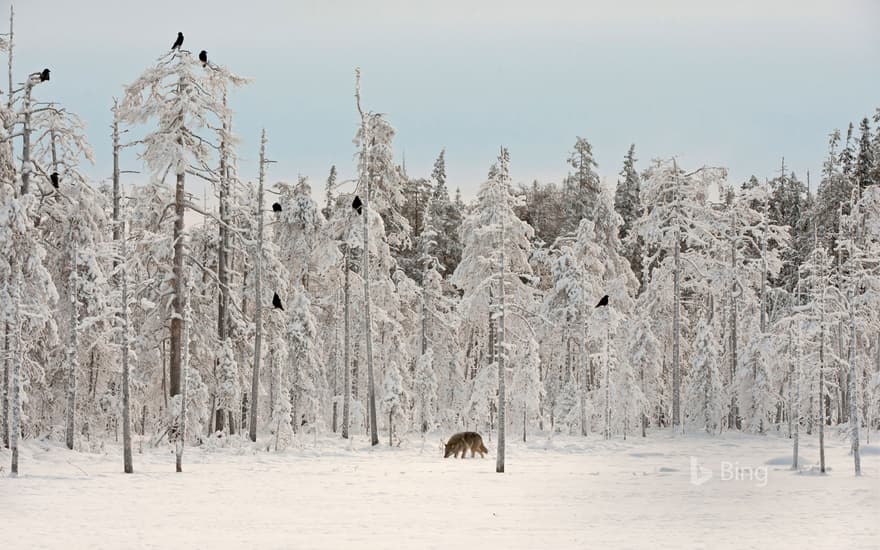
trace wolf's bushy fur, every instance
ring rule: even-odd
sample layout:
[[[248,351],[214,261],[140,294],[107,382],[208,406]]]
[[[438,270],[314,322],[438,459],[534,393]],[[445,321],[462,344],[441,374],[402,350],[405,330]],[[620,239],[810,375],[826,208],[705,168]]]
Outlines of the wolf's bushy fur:
[[[445,446],[445,451],[444,458],[454,455],[457,459],[460,452],[463,460],[468,450],[471,452],[471,457],[474,457],[476,453],[480,453],[482,459],[485,453],[489,452],[483,443],[482,438],[477,432],[462,432],[451,436]]]

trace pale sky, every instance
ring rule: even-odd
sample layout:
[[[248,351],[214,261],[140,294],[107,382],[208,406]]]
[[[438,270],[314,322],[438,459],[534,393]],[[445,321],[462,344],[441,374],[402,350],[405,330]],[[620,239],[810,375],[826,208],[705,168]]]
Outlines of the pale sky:
[[[353,97],[354,67],[362,67],[364,107],[386,114],[398,131],[395,147],[399,159],[405,153],[409,175],[428,175],[439,149],[446,147],[449,185],[472,197],[502,143],[510,149],[512,175],[516,181],[559,181],[567,171],[565,159],[578,134],[592,141],[602,176],[615,180],[628,145],[634,141],[641,168],[653,157],[677,155],[686,166],[713,164],[730,167],[732,180],[774,175],[782,155],[801,178],[810,169],[815,187],[830,130],[873,113],[880,102],[880,2],[865,0],[662,1],[516,0],[373,1],[167,0],[24,0],[16,3],[16,78],[49,66],[52,82],[37,89],[41,100],[57,100],[87,120],[90,139],[96,151],[95,178],[110,176],[109,126],[112,97],[169,49],[179,29],[186,35],[185,48],[195,52],[206,48],[211,59],[256,80],[231,98],[241,139],[242,177],[254,177],[260,127],[268,129],[271,181],[308,175],[319,191],[331,164],[336,164],[342,178],[354,177],[353,138],[358,120]],[[139,161],[130,157],[123,168],[140,169]]]

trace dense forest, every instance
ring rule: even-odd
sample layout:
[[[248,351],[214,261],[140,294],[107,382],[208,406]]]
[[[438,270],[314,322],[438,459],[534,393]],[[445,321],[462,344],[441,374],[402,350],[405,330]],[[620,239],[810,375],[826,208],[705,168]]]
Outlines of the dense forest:
[[[81,118],[52,100],[50,70],[22,71],[15,64],[12,29],[1,42],[9,60],[9,80],[0,103],[0,319],[3,332],[0,434],[17,472],[21,438],[63,442],[71,449],[95,451],[119,442],[130,473],[133,446],[173,445],[180,471],[185,446],[253,440],[262,448],[283,449],[320,434],[397,445],[437,432],[488,431],[498,445],[497,469],[503,471],[505,438],[562,433],[604,438],[646,437],[659,428],[714,433],[733,430],[789,436],[832,430],[851,439],[858,474],[860,426],[880,427],[880,110],[830,133],[821,174],[799,174],[781,158],[778,172],[730,182],[725,167],[682,165],[677,158],[639,159],[636,144],[618,159],[601,159],[607,173],[619,172],[615,190],[602,181],[589,139],[576,136],[570,152],[558,152],[569,173],[562,182],[518,182],[515,151],[500,147],[475,200],[467,204],[446,174],[446,155],[440,146],[431,174],[410,175],[397,159],[390,116],[370,111],[368,90],[357,71],[353,81],[358,118],[352,129],[357,179],[342,182],[330,165],[325,179],[272,183],[271,134],[284,128],[263,131],[258,174],[241,174],[233,110],[234,89],[249,83],[228,68],[179,44],[146,67],[113,104],[113,178],[94,181],[85,174],[93,156]],[[207,207],[189,191],[204,184],[214,196]],[[119,152],[132,149],[141,163],[123,167]]]

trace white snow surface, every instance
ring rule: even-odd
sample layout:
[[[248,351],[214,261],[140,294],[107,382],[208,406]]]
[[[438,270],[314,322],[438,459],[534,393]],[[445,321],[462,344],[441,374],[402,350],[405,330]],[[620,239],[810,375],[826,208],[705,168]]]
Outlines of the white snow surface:
[[[121,451],[109,445],[100,453],[71,452],[59,444],[29,441],[23,446],[19,478],[8,478],[10,451],[0,449],[0,522],[4,549],[153,548],[219,549],[226,548],[444,548],[514,549],[623,548],[807,548],[811,549],[880,548],[880,456],[876,444],[863,447],[862,478],[855,478],[847,443],[837,436],[828,437],[827,463],[831,469],[824,477],[812,469],[819,456],[815,436],[801,438],[801,472],[790,470],[791,441],[784,437],[735,434],[674,436],[668,432],[654,432],[647,438],[605,441],[598,437],[534,436],[529,443],[509,442],[505,474],[495,474],[495,443],[483,434],[491,455],[483,459],[442,459],[439,433],[424,440],[412,434],[400,447],[370,447],[364,437],[349,443],[328,437],[307,437],[280,454],[230,438],[226,443],[185,449],[183,474],[174,473],[174,454],[166,446],[134,454],[136,474],[123,475]],[[723,480],[722,462],[759,472],[750,480]],[[699,486],[691,482],[691,456],[713,477]],[[766,468],[766,485],[759,480],[761,468]]]

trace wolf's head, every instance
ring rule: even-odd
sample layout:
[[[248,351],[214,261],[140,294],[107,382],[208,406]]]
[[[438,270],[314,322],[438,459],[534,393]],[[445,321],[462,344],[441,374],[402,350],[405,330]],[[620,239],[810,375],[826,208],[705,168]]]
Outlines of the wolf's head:
[[[454,445],[448,442],[444,444],[445,449],[444,454],[444,458],[447,458],[453,454],[454,454],[455,450]]]

